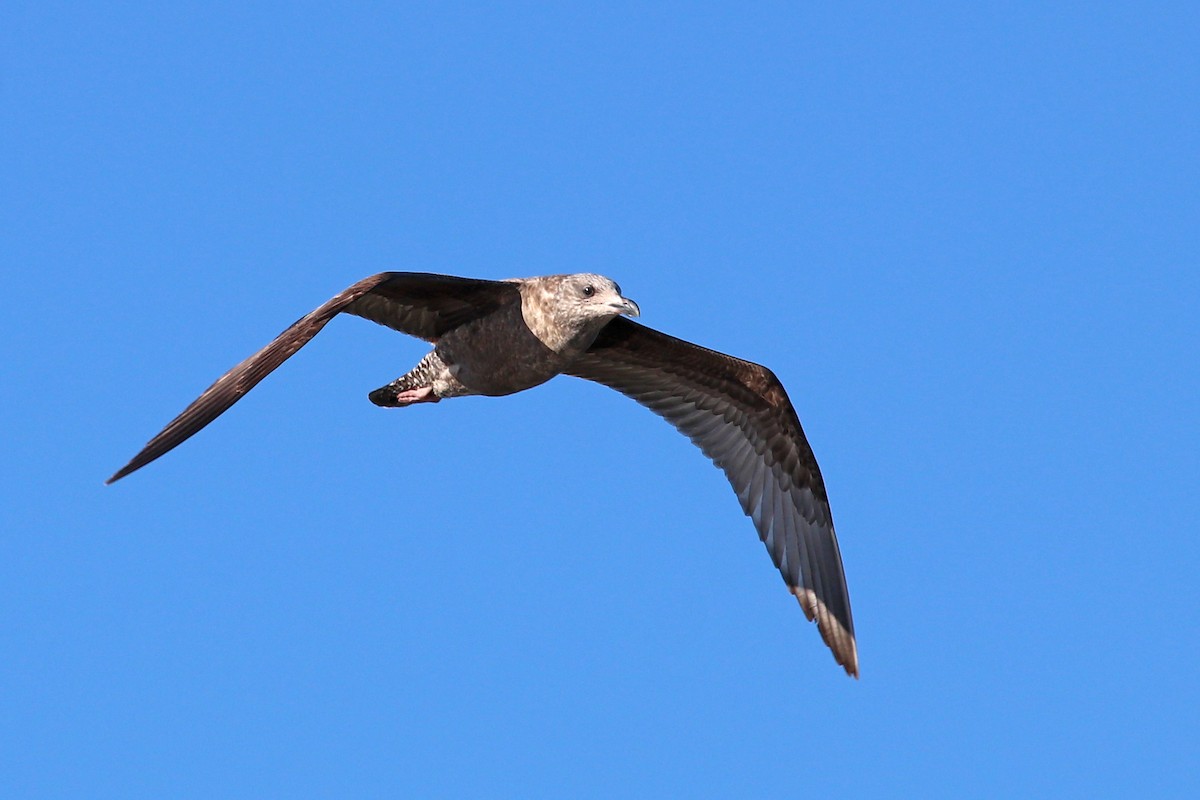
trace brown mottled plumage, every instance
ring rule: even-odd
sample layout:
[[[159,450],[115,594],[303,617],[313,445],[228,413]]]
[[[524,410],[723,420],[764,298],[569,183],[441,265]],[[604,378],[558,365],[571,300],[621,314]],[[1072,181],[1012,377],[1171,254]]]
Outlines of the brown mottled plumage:
[[[848,674],[858,676],[857,652],[847,588],[823,479],[794,409],[777,377],[764,367],[691,344],[619,317],[639,315],[639,310],[610,279],[590,274],[549,276],[507,281],[493,281],[417,273],[380,273],[352,285],[286,329],[273,342],[223,375],[110,479],[110,484],[168,452],[212,421],[319,332],[339,311],[357,315],[435,344],[412,371],[369,394],[376,405],[401,406],[465,395],[507,395],[535,386],[563,373],[606,384],[660,415],[688,437],[724,471],[789,588]]]

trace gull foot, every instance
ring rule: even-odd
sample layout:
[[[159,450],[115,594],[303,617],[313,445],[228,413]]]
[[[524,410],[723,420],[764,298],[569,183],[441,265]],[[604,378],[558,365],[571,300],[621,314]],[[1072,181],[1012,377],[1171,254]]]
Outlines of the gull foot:
[[[389,386],[372,391],[369,395],[369,399],[375,404],[382,407],[401,407],[421,403],[436,403],[441,399],[434,394],[432,387],[421,387],[398,392]]]

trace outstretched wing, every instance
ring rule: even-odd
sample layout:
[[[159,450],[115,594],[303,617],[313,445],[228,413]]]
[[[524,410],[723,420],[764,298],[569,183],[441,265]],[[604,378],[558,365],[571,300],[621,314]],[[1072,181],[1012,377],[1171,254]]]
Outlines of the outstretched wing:
[[[746,514],[751,517],[777,568],[809,619],[817,622],[821,635],[847,673],[858,677],[857,654],[849,598],[829,504],[821,474],[795,411],[782,385],[769,369],[694,345],[619,317],[603,329],[590,349],[565,372],[612,387],[659,415],[692,440],[728,477]]]
[[[446,332],[519,298],[517,283],[482,280],[421,273],[384,272],[364,279],[347,288],[287,328],[271,343],[224,374],[157,435],[127,464],[105,482],[110,484],[158,458],[206,426],[309,341],[339,312],[350,313],[428,341],[435,341]]]

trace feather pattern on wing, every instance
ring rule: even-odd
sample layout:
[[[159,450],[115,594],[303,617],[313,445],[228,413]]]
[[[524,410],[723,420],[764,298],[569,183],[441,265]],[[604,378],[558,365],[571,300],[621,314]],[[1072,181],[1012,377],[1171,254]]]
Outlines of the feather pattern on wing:
[[[502,304],[519,301],[519,291],[515,283],[419,273],[384,272],[363,279],[344,290],[288,327],[269,344],[225,373],[159,433],[127,464],[105,482],[112,483],[156,459],[188,439],[220,415],[315,336],[335,315],[344,311],[429,341],[435,341],[447,331],[494,310]]]
[[[751,517],[778,570],[810,620],[815,620],[825,641],[848,674],[858,675],[857,652],[847,586],[824,483],[795,411],[780,382],[768,368],[709,350],[619,317],[603,329],[588,352],[567,369],[566,373],[607,385],[653,411],[690,438],[726,474],[746,514]]]

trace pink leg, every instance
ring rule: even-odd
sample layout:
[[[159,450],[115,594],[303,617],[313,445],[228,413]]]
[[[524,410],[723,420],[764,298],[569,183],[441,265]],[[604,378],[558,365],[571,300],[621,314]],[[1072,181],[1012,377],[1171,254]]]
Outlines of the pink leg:
[[[432,387],[421,387],[413,389],[406,390],[397,394],[394,399],[395,405],[402,406],[425,402],[432,403],[438,402],[441,398],[434,395]]]
[[[401,407],[419,403],[437,403],[441,398],[437,396],[429,386],[413,388],[397,391],[392,384],[370,392],[368,396],[371,401],[377,405],[385,407]],[[393,383],[399,383],[399,380]]]

